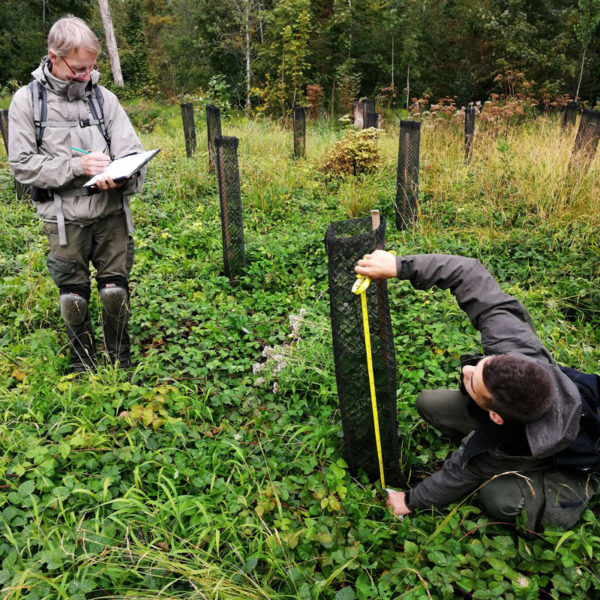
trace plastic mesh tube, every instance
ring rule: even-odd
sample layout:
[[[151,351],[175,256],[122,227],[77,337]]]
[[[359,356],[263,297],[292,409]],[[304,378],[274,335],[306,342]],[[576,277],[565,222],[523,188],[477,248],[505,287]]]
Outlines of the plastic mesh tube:
[[[294,144],[294,154],[295,158],[302,158],[305,156],[306,144],[306,108],[298,106],[293,108],[293,122]]]
[[[396,226],[399,230],[411,227],[416,219],[418,206],[419,159],[420,151],[420,122],[402,120],[400,126],[398,160],[397,171],[395,211],[396,217]]]
[[[215,140],[217,171],[220,201],[222,229],[224,272],[232,281],[243,275],[245,268],[245,253],[242,210],[238,158],[237,151],[239,140],[234,137],[217,136]]]
[[[356,278],[354,266],[363,255],[384,247],[385,221],[373,232],[370,218],[331,223],[327,231],[325,241],[329,262],[329,286],[330,310],[336,377],[341,413],[346,461],[352,474],[357,475],[362,469],[371,481],[379,480],[379,468],[376,445],[360,298],[351,291]],[[386,281],[371,283],[366,293],[378,414],[385,478],[388,484],[398,486],[405,483],[399,469],[396,396],[396,365]]]
[[[209,161],[209,171],[214,172],[216,164],[216,159],[215,155],[216,151],[215,146],[215,138],[221,135],[221,126],[220,109],[216,106],[209,103],[206,107],[207,133],[207,141]]]

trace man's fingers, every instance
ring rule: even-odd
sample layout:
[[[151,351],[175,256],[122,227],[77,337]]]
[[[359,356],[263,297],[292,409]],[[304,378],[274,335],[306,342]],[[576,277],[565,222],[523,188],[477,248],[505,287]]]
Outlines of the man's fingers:
[[[95,186],[99,189],[104,190],[121,187],[125,182],[122,181],[116,182],[109,176],[105,176],[107,177],[100,178],[96,181]]]
[[[93,152],[86,155],[81,158],[81,162],[84,172],[88,175],[96,175],[104,171],[110,160],[108,156],[100,152]]]
[[[381,250],[377,250],[373,253],[364,255],[362,259],[358,260],[355,270],[359,274],[368,276],[372,279],[386,279],[397,276],[396,258],[391,253]]]

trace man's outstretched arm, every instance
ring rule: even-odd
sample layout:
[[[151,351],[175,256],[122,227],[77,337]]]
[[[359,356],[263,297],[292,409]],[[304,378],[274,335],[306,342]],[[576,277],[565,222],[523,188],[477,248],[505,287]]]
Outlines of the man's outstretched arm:
[[[529,313],[518,300],[502,291],[496,281],[482,264],[475,259],[458,256],[435,254],[410,255],[396,257],[382,250],[378,250],[362,258],[355,267],[356,272],[374,279],[386,279],[396,276],[410,281],[414,288],[424,290],[435,286],[441,289],[450,289],[462,310],[466,313],[474,327],[481,332],[482,343],[485,354],[498,354],[516,352],[554,364],[551,355],[537,338]]]

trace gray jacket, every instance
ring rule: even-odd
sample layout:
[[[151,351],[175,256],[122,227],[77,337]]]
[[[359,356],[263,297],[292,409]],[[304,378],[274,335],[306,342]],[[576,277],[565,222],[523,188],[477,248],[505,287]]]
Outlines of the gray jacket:
[[[9,107],[9,163],[16,179],[22,183],[53,191],[55,202],[36,202],[36,209],[44,221],[57,222],[57,206],[61,206],[65,221],[82,225],[87,225],[107,216],[124,211],[123,199],[140,190],[143,184],[144,173],[121,188],[104,191],[88,196],[81,187],[90,177],[84,174],[81,162],[81,154],[71,147],[110,154],[106,142],[97,126],[83,126],[84,121],[92,118],[87,100],[92,91],[90,82],[63,81],[53,76],[49,70],[50,64],[47,56],[32,74],[47,90],[47,120],[56,124],[45,128],[41,147],[37,148],[33,111],[33,101],[29,86],[22,87],[15,94]],[[102,94],[105,124],[111,143],[112,157],[117,158],[143,151],[143,147],[116,96],[105,88],[99,87]],[[96,84],[100,74],[93,70],[90,81]],[[56,125],[63,122],[64,126]]]
[[[428,289],[434,286],[451,291],[475,328],[481,333],[481,340],[485,354],[518,354],[535,361],[546,368],[553,377],[553,400],[549,412],[541,419],[524,427],[531,452],[530,456],[506,455],[494,447],[469,459],[465,457],[465,447],[472,433],[464,439],[460,447],[445,462],[442,469],[417,485],[410,493],[408,505],[411,509],[445,505],[462,498],[495,475],[509,471],[531,471],[549,467],[547,459],[567,447],[578,435],[581,409],[580,395],[574,383],[562,373],[548,351],[537,337],[530,316],[525,308],[513,297],[503,293],[495,280],[478,260],[457,256],[431,254],[397,257],[398,278],[409,280],[416,289]]]

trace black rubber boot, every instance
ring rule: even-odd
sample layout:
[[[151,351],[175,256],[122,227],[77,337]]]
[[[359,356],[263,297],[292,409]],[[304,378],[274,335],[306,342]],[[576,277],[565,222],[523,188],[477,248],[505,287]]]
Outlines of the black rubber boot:
[[[60,306],[61,314],[66,325],[66,329],[70,347],[70,356],[71,372],[95,371],[95,355],[96,351],[88,305],[87,301],[76,293],[60,294]]]
[[[114,284],[109,284],[100,290],[100,297],[103,305],[102,324],[105,344],[111,364],[118,364],[122,368],[128,369],[131,363],[130,352],[130,339],[128,329],[130,310],[127,290]]]

